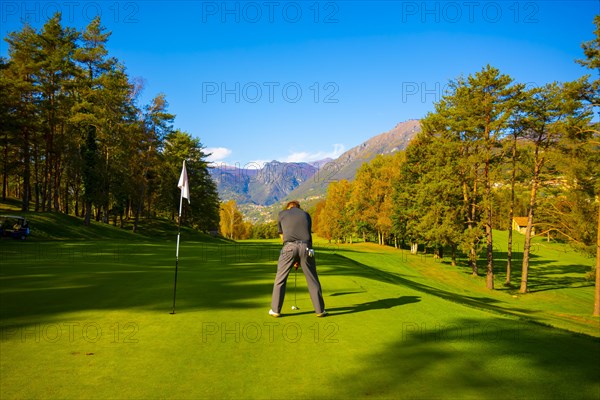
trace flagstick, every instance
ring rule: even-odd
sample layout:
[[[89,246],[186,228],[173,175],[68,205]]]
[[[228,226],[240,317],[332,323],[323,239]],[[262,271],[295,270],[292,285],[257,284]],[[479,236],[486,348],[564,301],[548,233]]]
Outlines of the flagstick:
[[[181,191],[179,211],[178,226],[177,242],[176,253],[176,259],[174,285],[173,301],[173,305],[171,314],[175,314],[176,291],[177,280],[178,264],[179,245],[180,241],[180,233],[181,217],[182,203],[183,195],[183,191]]]

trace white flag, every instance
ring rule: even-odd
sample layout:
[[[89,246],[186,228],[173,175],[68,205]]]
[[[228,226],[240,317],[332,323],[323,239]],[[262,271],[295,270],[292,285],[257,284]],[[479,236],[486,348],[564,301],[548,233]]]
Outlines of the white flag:
[[[178,188],[180,188],[182,197],[187,199],[189,204],[190,202],[189,189],[189,184],[187,172],[185,163],[185,159],[183,162],[183,166],[180,178],[178,184]]]

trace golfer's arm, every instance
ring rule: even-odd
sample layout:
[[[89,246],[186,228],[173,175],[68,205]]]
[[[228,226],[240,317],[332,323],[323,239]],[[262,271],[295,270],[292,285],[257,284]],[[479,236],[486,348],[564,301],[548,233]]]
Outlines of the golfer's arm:
[[[281,240],[283,243],[283,234],[279,234]]]

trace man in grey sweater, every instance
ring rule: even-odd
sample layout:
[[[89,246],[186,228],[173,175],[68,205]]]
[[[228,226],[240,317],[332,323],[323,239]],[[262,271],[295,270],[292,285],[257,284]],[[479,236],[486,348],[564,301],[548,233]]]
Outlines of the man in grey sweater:
[[[286,287],[287,279],[294,264],[299,262],[305,275],[312,303],[318,317],[323,317],[328,314],[325,310],[321,287],[316,268],[316,263],[312,246],[312,223],[310,215],[301,209],[298,201],[291,201],[286,205],[286,209],[280,212],[278,218],[278,229],[284,244],[279,257],[272,298],[272,306],[269,314],[275,317],[279,317],[284,300]]]

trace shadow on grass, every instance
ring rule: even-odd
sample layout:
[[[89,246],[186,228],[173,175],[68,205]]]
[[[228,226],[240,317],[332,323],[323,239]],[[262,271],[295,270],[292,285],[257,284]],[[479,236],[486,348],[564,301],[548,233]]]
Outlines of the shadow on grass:
[[[382,299],[365,303],[342,307],[328,308],[328,312],[333,316],[334,315],[349,314],[367,311],[376,310],[389,309],[395,307],[418,302],[421,301],[419,296],[400,296],[402,297],[394,298]]]
[[[50,320],[62,314],[90,310],[152,310],[167,313],[172,310],[175,265],[175,246],[159,242],[135,243],[109,241],[80,242],[16,242],[8,247],[0,247],[0,321],[3,326],[25,325]],[[189,243],[181,244],[179,258],[176,305],[178,311],[200,309],[251,308],[263,303],[265,295],[271,294],[276,265],[272,255],[279,253],[275,246],[238,245],[215,243]]]
[[[586,287],[593,286],[593,282],[586,280],[585,275],[591,270],[592,266],[575,263],[571,264],[565,264],[565,260],[551,258],[542,256],[543,247],[539,245],[534,245],[530,256],[528,280],[528,289],[530,293],[557,289]],[[511,292],[518,292],[521,278],[523,255],[522,251],[515,251],[512,255],[511,287],[499,287],[498,290],[507,290]],[[506,269],[508,262],[508,252],[495,250],[493,255],[494,259],[494,273],[496,280],[506,281]],[[462,253],[458,258],[460,262],[457,268],[467,274],[471,274],[471,270],[467,265],[466,256]],[[485,253],[481,253],[478,260],[479,274],[485,274]],[[443,264],[450,265],[449,260],[441,260]],[[556,257],[556,249],[552,253]]]
[[[395,339],[354,363],[359,368],[351,373],[342,372],[330,383],[340,388],[340,398],[414,398],[418,399],[441,398],[483,398],[496,399],[527,398],[570,399],[597,399],[600,393],[600,362],[600,340],[567,333],[527,323],[501,318],[492,318],[481,320],[458,318],[433,326],[417,321],[403,324]]]
[[[538,292],[558,289],[586,287],[594,286],[594,282],[582,278],[591,270],[590,266],[579,264],[572,264],[570,265],[553,265],[548,268],[544,268],[536,269],[528,278],[528,287],[530,292]]]
[[[333,297],[348,295],[353,294],[365,293],[364,292],[366,291],[353,291],[349,292],[341,292],[333,293],[328,296]]]
[[[375,279],[382,282],[403,286],[413,289],[420,292],[441,298],[445,300],[476,308],[503,314],[510,314],[511,312],[525,314],[532,314],[536,311],[526,309],[518,308],[496,299],[488,297],[483,297],[468,296],[422,284],[406,278],[400,275],[378,269],[351,259],[337,252],[333,254],[320,255],[323,262],[330,264],[334,264],[336,267],[321,274],[324,275],[356,275],[371,279]]]
[[[384,299],[348,306],[341,307],[327,308],[328,316],[333,317],[345,314],[350,314],[367,311],[389,309],[391,308],[408,304],[420,302],[421,298],[418,296],[400,296],[402,297]],[[311,310],[312,311],[296,311],[289,314],[282,313],[282,317],[290,315],[297,315],[312,314],[315,312]]]
[[[168,313],[172,308],[175,264],[175,244],[157,241],[132,243],[120,241],[80,241],[76,242],[11,242],[9,247],[0,244],[0,313],[2,323],[12,319],[33,323],[41,318],[50,318],[65,313],[89,310],[115,310],[130,309],[149,310]],[[270,297],[280,245],[260,243],[226,244],[218,242],[185,242],[181,244],[178,272],[176,306],[177,311],[205,309],[239,309],[265,306],[265,299]],[[338,252],[319,251],[317,260],[320,276],[357,276],[405,287],[463,305],[505,314],[531,314],[536,311],[520,309],[492,298],[462,295],[416,282],[404,276],[384,271],[353,260]],[[401,305],[416,301],[415,297],[404,296],[394,299],[382,299],[367,304],[347,305],[338,310],[342,313],[358,312]],[[340,296],[351,292],[333,294]]]

